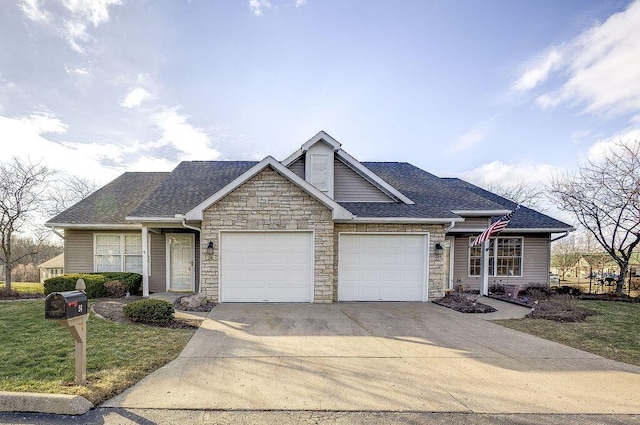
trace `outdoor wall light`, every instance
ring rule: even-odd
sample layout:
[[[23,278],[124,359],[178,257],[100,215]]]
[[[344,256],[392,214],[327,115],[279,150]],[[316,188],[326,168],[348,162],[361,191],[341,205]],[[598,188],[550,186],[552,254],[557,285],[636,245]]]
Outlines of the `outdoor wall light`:
[[[214,251],[214,248],[213,241],[209,241],[206,249],[206,253],[209,255],[213,255]]]
[[[435,255],[439,257],[443,255],[444,251],[444,250],[443,246],[439,243],[436,243],[434,247],[435,251]]]

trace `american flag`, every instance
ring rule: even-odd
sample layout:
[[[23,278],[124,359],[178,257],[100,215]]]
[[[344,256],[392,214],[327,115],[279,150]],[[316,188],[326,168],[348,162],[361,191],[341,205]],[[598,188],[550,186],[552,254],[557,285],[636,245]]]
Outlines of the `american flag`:
[[[497,234],[501,232],[505,228],[506,228],[510,221],[519,207],[518,205],[515,210],[502,217],[495,222],[480,234],[476,239],[471,242],[469,246],[471,247],[482,244],[484,241],[489,240],[492,236]]]

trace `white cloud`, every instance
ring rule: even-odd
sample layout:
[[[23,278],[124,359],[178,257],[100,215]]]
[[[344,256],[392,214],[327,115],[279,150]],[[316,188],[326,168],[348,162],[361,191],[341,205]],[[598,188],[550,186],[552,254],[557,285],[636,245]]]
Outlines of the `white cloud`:
[[[629,113],[636,115],[640,110],[640,63],[637,59],[640,55],[640,1],[635,1],[625,10],[609,17],[605,22],[594,26],[558,50],[554,59],[549,56],[541,63],[526,71],[520,79],[514,84],[514,88],[522,91],[531,89],[547,79],[554,70],[558,77],[563,79],[557,88],[537,96],[536,104],[543,108],[552,108],[561,104],[584,105],[583,112],[600,114],[608,116]]]
[[[590,146],[586,155],[587,159],[596,162],[604,156],[607,152],[619,149],[618,143],[631,143],[636,141],[640,141],[640,127],[631,127],[624,130],[619,134],[609,138],[599,140]]]
[[[67,41],[72,50],[82,54],[86,51],[78,42],[86,42],[90,38],[87,32],[87,28],[85,23],[78,21],[65,21],[63,29],[61,31],[64,37]]]
[[[295,5],[296,7],[300,7],[306,4],[307,2],[307,0],[296,0]]]
[[[214,160],[220,156],[220,152],[210,147],[211,140],[208,134],[201,129],[195,128],[187,122],[188,117],[180,112],[180,108],[175,107],[171,108],[167,108],[155,114],[151,119],[161,132],[161,136],[155,146],[164,146],[168,145],[172,146],[183,153],[180,160]]]
[[[64,123],[53,114],[47,111],[39,111],[25,117],[19,118],[20,121],[33,130],[39,135],[50,133],[65,134],[68,128],[68,125]]]
[[[548,164],[533,164],[526,162],[519,162],[509,164],[498,160],[484,164],[463,174],[463,179],[479,184],[484,182],[507,185],[523,182],[527,184],[536,186],[548,184],[550,175],[556,168]]]
[[[41,8],[39,0],[23,0],[20,8],[23,12],[27,18],[37,22],[47,22],[50,16],[49,13]]]
[[[118,5],[122,4],[122,0],[62,0],[63,4],[74,17],[83,21],[89,21],[96,27],[100,24],[109,21],[109,6]]]
[[[67,74],[72,75],[76,75],[82,77],[88,77],[89,75],[89,71],[85,68],[76,68],[68,67],[66,64],[64,67]]]
[[[487,134],[487,128],[486,124],[478,124],[472,128],[464,134],[458,137],[450,148],[450,152],[456,153],[466,151],[474,147],[480,142],[486,138]]]
[[[250,9],[255,16],[262,16],[263,12],[263,9],[271,9],[272,7],[271,3],[267,0],[249,0],[249,5]]]
[[[539,84],[547,80],[549,73],[561,63],[562,59],[561,53],[557,49],[553,49],[541,58],[534,61],[534,63],[531,68],[526,70],[520,78],[513,85],[512,89],[518,91],[526,91],[535,87]]]
[[[145,99],[150,95],[145,89],[140,87],[136,87],[128,93],[120,105],[127,108],[133,108],[139,106],[142,102]]]
[[[571,139],[574,140],[579,139],[583,139],[591,135],[592,134],[591,130],[583,129],[575,131],[574,131],[571,136]]]

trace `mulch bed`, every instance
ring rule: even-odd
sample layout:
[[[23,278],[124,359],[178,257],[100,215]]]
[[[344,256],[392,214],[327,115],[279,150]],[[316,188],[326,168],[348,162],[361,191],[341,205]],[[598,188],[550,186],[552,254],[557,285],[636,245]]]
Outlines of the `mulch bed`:
[[[436,304],[464,313],[491,313],[497,311],[495,308],[468,298],[460,294],[454,294],[452,295],[448,295],[443,298],[432,301]]]
[[[125,304],[141,299],[140,296],[132,299],[102,299],[93,303],[92,308],[95,313],[105,319],[111,320],[116,322],[138,324],[138,323],[127,320],[124,316],[122,308]],[[180,318],[175,320],[167,325],[161,327],[180,329],[198,328],[202,320],[194,319],[184,319]]]

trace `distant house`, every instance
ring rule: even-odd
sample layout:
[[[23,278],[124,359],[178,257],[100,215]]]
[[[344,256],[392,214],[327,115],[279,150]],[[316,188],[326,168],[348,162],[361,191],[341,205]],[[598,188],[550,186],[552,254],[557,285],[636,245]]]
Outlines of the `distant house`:
[[[56,276],[64,274],[64,253],[48,260],[37,266],[40,272],[40,282],[44,283],[45,280]]]
[[[341,144],[322,131],[281,162],[269,156],[261,161],[184,161],[169,173],[150,172],[126,173],[47,222],[49,227],[64,231],[65,268],[67,272],[135,271],[143,275],[143,293],[173,291],[200,292],[217,302],[427,301],[441,296],[456,285],[472,289],[480,289],[483,264],[491,281],[520,285],[549,283],[550,243],[553,234],[573,231],[572,226],[522,206],[501,234],[494,238],[484,257],[480,246],[469,247],[470,243],[497,218],[517,208],[515,203],[456,178],[441,178],[404,162],[360,162],[343,150]],[[436,155],[425,148],[424,155]]]

